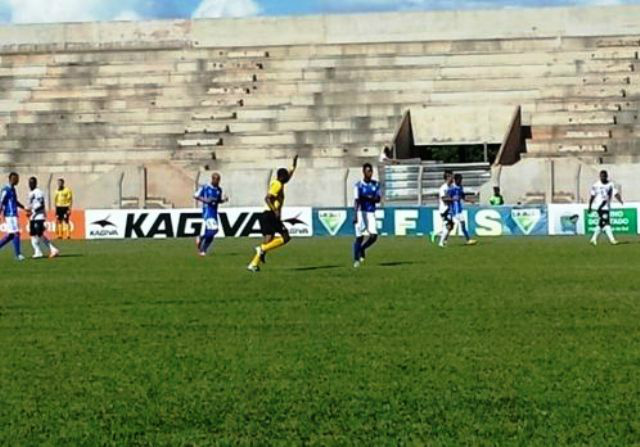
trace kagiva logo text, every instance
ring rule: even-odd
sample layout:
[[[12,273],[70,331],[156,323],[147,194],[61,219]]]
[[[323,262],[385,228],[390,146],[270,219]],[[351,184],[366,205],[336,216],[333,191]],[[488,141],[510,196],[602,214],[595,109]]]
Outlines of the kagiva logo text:
[[[107,218],[101,219],[91,223],[91,227],[92,226],[89,230],[89,237],[99,238],[118,237],[118,232],[117,227],[114,223],[110,221],[110,216],[105,217]]]

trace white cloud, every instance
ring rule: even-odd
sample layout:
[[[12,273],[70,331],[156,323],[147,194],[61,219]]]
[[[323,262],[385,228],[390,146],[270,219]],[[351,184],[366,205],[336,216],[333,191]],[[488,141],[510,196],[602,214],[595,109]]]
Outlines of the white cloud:
[[[0,5],[6,7],[10,12],[10,21],[14,23],[34,23],[55,22],[82,21],[97,20],[94,11],[97,0],[65,0],[61,1],[57,0],[0,0]]]
[[[114,15],[113,20],[120,21],[136,21],[143,20],[143,17],[135,11],[133,10],[123,10],[115,16]]]
[[[8,11],[7,20],[12,23],[39,23],[62,22],[75,22],[109,20],[139,20],[143,18],[133,9],[140,0],[126,0],[105,2],[104,0],[0,0],[0,10]]]
[[[231,17],[240,17],[256,15],[260,13],[260,8],[258,4],[255,0],[203,0],[193,13],[193,18],[208,18]]]

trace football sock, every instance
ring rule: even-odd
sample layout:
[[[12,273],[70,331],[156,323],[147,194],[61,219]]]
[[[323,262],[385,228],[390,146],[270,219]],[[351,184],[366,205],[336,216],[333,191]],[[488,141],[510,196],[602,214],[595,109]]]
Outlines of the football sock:
[[[14,236],[13,234],[7,234],[0,242],[0,249],[4,247],[6,245],[13,240]]]
[[[209,249],[210,247],[213,243],[216,233],[217,232],[211,231],[210,230],[206,232],[203,238],[201,238],[200,245],[200,251],[206,253]]]
[[[42,238],[41,236],[41,241],[45,246],[51,250],[57,250],[57,249],[51,242],[47,237],[43,236]]]
[[[258,254],[256,254],[253,258],[250,264],[250,265],[254,266],[258,266],[260,263],[260,255]]]
[[[440,237],[440,244],[444,244],[444,243],[447,239],[449,235],[449,230],[445,227],[442,231]]]
[[[267,253],[276,249],[284,245],[285,243],[284,238],[280,236],[278,237],[273,239],[273,240],[266,244],[261,244],[261,248],[263,252]]]
[[[603,230],[599,227],[598,226],[595,230],[593,235],[591,239],[592,242],[597,242],[598,239],[602,231]]]
[[[36,236],[32,236],[31,239],[31,244],[33,248],[35,256],[36,255],[42,255],[41,248],[39,244],[39,238]]]
[[[461,228],[463,232],[464,236],[467,241],[471,240],[470,239],[469,233],[467,229],[466,224],[465,222],[461,222]]]
[[[13,242],[14,250],[16,257],[20,256],[21,254],[21,248],[20,237],[20,233],[16,233],[12,241]]]
[[[364,237],[357,237],[354,243],[353,248],[354,261],[359,261],[360,258],[363,250],[363,245]]]
[[[63,228],[63,234],[65,239],[69,239],[70,237],[70,224],[65,222]]]
[[[378,236],[376,235],[371,235],[367,240],[362,247],[362,255],[364,256],[366,250],[376,243]]]
[[[604,231],[608,238],[611,243],[615,243],[616,242],[611,226],[608,225],[604,227]]]

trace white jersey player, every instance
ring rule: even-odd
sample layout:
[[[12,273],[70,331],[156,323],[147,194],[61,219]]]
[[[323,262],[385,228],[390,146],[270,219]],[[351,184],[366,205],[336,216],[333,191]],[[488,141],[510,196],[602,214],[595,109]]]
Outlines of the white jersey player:
[[[611,244],[618,244],[614,237],[610,222],[610,217],[611,203],[614,197],[623,205],[623,202],[620,194],[613,183],[609,180],[607,171],[600,171],[600,179],[591,187],[588,214],[591,214],[595,206],[599,219],[599,223],[595,230],[590,242],[595,246],[601,233],[604,232],[607,236]]]
[[[30,215],[30,227],[31,241],[34,252],[33,258],[38,259],[44,256],[41,249],[41,244],[48,248],[50,253],[49,257],[53,258],[59,256],[59,251],[48,239],[45,235],[46,230],[45,226],[46,220],[46,208],[45,197],[43,193],[37,186],[37,180],[34,176],[29,179],[29,186],[30,190],[28,198],[28,204],[27,208]]]
[[[449,194],[449,190],[453,184],[454,177],[452,171],[445,171],[444,176],[444,182],[438,190],[438,201],[439,205],[438,210],[442,223],[442,228],[440,233],[440,237],[438,245],[441,247],[445,247],[449,236],[454,227],[451,205],[452,202]],[[435,242],[437,235],[438,234],[434,231],[431,236],[432,242]]]

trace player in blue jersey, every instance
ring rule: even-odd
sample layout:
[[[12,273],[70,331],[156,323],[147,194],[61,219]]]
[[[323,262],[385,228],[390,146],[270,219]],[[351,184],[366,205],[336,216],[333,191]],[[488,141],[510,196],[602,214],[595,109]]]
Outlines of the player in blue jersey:
[[[357,182],[355,186],[354,197],[354,220],[356,240],[353,247],[354,261],[354,267],[357,268],[364,262],[366,254],[366,250],[376,242],[378,237],[375,213],[377,205],[381,202],[381,188],[379,182],[373,179],[373,168],[371,164],[367,163],[363,166],[363,180]],[[365,243],[365,234],[369,235]]]
[[[228,198],[224,196],[220,184],[221,176],[217,173],[213,173],[211,179],[211,183],[203,186],[198,190],[194,196],[195,200],[202,203],[203,207],[204,232],[203,236],[198,239],[198,248],[200,256],[204,257],[212,244],[218,231],[218,205],[227,202]]]
[[[19,225],[18,220],[18,209],[25,209],[23,205],[17,200],[17,193],[15,188],[19,182],[19,175],[13,171],[9,176],[9,183],[3,187],[0,193],[0,216],[3,216],[7,234],[0,242],[0,249],[12,241],[17,261],[21,261],[25,259],[21,253]]]
[[[450,205],[451,213],[454,223],[460,226],[468,245],[476,245],[477,241],[471,239],[467,228],[463,210],[463,203],[466,199],[464,189],[462,185],[463,177],[461,174],[455,174],[453,184],[449,187],[448,194],[451,200]]]

